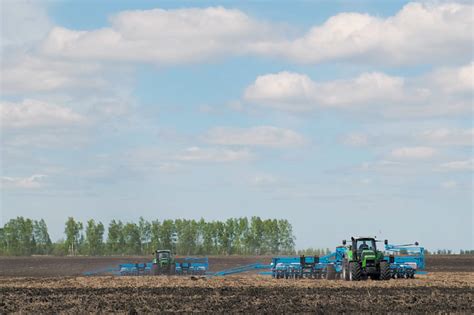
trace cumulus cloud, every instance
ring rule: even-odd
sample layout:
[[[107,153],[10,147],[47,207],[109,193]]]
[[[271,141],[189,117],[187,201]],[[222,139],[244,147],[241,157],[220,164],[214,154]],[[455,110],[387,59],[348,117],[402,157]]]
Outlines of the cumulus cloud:
[[[424,159],[431,158],[436,152],[437,151],[430,147],[416,146],[418,147],[403,147],[392,150],[391,154],[390,154],[392,158],[403,159]]]
[[[205,137],[206,141],[213,144],[226,145],[262,146],[275,147],[288,147],[301,146],[307,143],[306,138],[298,133],[292,130],[268,126],[258,126],[260,127],[244,128],[240,128],[218,127],[210,130]]]
[[[1,23],[2,29],[0,33],[1,37],[1,41],[2,48],[21,47],[25,45],[40,41],[44,38],[52,27],[52,23],[47,14],[47,11],[44,5],[38,1],[14,0],[7,0],[1,2],[1,10],[0,10],[2,22]]]
[[[284,111],[299,112],[309,111],[322,108],[341,108],[356,111],[364,110],[370,108],[371,112],[393,117],[408,116],[414,117],[450,115],[470,112],[472,107],[472,90],[461,93],[440,89],[432,80],[440,75],[436,72],[430,73],[430,81],[424,76],[409,78],[397,77],[378,72],[363,73],[356,77],[348,79],[328,81],[315,81],[306,75],[297,73],[284,71],[279,73],[259,75],[254,82],[245,89],[243,99],[249,103]],[[461,71],[464,67],[450,69],[454,71]],[[472,67],[466,68],[472,70]]]
[[[440,166],[442,170],[451,171],[474,171],[474,159],[469,159],[467,160],[460,160],[448,162],[441,164]]]
[[[36,174],[29,177],[1,177],[1,187],[7,189],[11,188],[10,189],[14,188],[19,189],[33,189],[42,187],[44,179],[46,178],[46,175]]]
[[[88,31],[77,31],[55,26],[42,46],[43,52],[50,54],[70,57],[129,61],[150,62],[158,64],[170,64],[192,62],[227,54],[233,55],[245,53],[255,50],[255,47],[275,37],[274,32],[274,26],[254,20],[241,11],[219,7],[210,7],[205,9],[193,8],[165,10],[161,9],[125,11],[119,13],[110,19],[111,27]]]
[[[2,74],[0,77],[0,86],[4,94],[17,94],[29,92],[38,92],[57,91],[58,89],[73,88],[76,90],[80,88],[104,88],[107,84],[101,73],[104,68],[95,63],[73,62],[60,60],[56,60],[28,53],[9,53],[1,60],[2,70]]]
[[[181,161],[185,161],[220,162],[230,162],[237,161],[250,160],[253,156],[249,151],[245,149],[239,150],[235,150],[215,148],[210,148],[190,147],[180,154],[176,155],[175,159]]]
[[[426,78],[426,80],[430,81],[431,85],[437,88],[442,90],[447,93],[466,93],[472,95],[474,86],[474,62],[470,62],[472,63],[459,67],[453,68],[447,68],[447,67],[439,69],[430,74]]]
[[[0,102],[0,120],[2,128],[19,128],[42,127],[57,127],[75,125],[83,123],[86,121],[84,117],[70,109],[66,107],[30,99],[27,99],[17,103],[9,102]]]
[[[395,64],[449,60],[453,57],[465,59],[471,57],[471,43],[473,6],[468,4],[443,4],[411,3],[404,6],[396,15],[384,18],[358,13],[341,13],[331,17],[321,25],[314,26],[303,35],[290,38],[282,28],[276,25],[259,21],[238,10],[220,7],[175,9],[167,10],[162,9],[123,11],[111,17],[109,27],[87,31],[74,30],[56,26],[49,34],[42,47],[44,52],[57,56],[78,58],[149,62],[157,64],[172,64],[208,60],[217,56],[245,54],[282,57],[301,63],[316,63],[333,60],[352,60],[369,63],[377,62]]]
[[[283,43],[274,43],[261,49],[266,53],[272,53],[289,58],[297,62],[308,63],[316,63],[331,60],[355,60],[359,62],[374,62],[396,64],[435,62],[442,60],[449,60],[451,56],[457,59],[470,59],[472,52],[473,6],[469,4],[445,3],[408,3],[395,15],[384,19],[366,14],[354,13],[341,13],[329,18],[324,24],[314,27],[303,36]]]
[[[402,78],[389,76],[382,73],[375,72],[371,73],[364,73],[357,77],[352,79],[331,81],[327,82],[315,82],[305,75],[291,72],[281,72],[274,74],[260,75],[253,84],[246,88],[244,95],[244,99],[248,101],[284,110],[297,111],[305,111],[313,109],[319,106],[330,107],[362,106],[368,103],[399,100],[403,93],[403,88],[404,82]]]

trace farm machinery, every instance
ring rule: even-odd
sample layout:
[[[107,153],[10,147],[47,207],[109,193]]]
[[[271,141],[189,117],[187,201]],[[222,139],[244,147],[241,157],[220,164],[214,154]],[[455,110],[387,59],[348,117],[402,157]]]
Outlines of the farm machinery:
[[[418,241],[413,244],[395,245],[385,243],[385,251],[388,259],[390,263],[391,274],[392,278],[414,278],[416,273],[422,273],[425,268],[424,248],[419,246]]]
[[[154,254],[153,262],[143,263],[128,263],[119,265],[119,269],[120,275],[205,275],[209,268],[208,257],[193,257],[175,258],[170,250],[157,250]]]
[[[351,237],[351,244],[347,246],[343,256],[342,265],[342,279],[350,281],[355,281],[364,280],[369,277],[374,280],[389,280],[391,277],[391,272],[389,260],[385,260],[385,256],[383,252],[377,249],[375,238],[369,237],[361,237],[357,238]],[[344,240],[342,245],[346,246],[346,241]]]
[[[341,279],[349,281],[354,281],[365,280],[369,278],[376,280],[388,280],[392,278],[413,278],[416,273],[421,273],[425,266],[424,261],[424,248],[417,245],[419,243],[403,245],[395,245],[389,244],[387,240],[384,241],[384,250],[377,249],[377,243],[380,242],[373,237],[352,237],[350,243],[343,241],[342,246],[338,246],[334,252],[320,257],[316,256],[284,257],[274,257],[270,266],[272,277],[279,279],[298,278],[329,279]]]

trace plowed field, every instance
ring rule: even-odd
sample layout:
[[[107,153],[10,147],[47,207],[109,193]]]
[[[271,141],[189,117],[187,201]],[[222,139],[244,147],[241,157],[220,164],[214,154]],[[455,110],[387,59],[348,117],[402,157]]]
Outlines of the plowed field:
[[[114,312],[133,313],[165,311],[274,312],[358,312],[385,313],[389,312],[462,313],[474,313],[473,297],[474,277],[471,258],[452,256],[430,262],[433,272],[409,280],[371,281],[353,282],[318,280],[277,280],[267,276],[253,274],[206,278],[188,277],[133,277],[103,276],[85,277],[79,275],[84,271],[105,266],[120,260],[131,261],[125,258],[34,258],[38,266],[27,262],[28,258],[0,258],[0,313],[11,312]],[[214,268],[222,269],[263,259],[262,257],[215,257]],[[4,269],[19,262],[10,272]],[[78,275],[63,275],[68,272]],[[80,267],[83,262],[89,266]],[[46,265],[50,266],[53,270],[46,269]],[[42,270],[48,270],[45,276]]]

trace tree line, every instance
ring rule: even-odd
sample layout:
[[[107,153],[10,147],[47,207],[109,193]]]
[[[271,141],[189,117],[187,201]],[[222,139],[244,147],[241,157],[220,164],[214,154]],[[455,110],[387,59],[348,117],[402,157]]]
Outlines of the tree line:
[[[106,228],[104,224],[91,219],[84,223],[69,217],[65,223],[64,239],[53,243],[50,238],[47,226],[43,219],[38,221],[20,217],[8,221],[0,231],[0,255],[31,255],[35,254],[66,255],[150,255],[155,249],[170,249],[179,255],[233,255],[295,254],[295,240],[291,224],[285,219],[263,219],[259,217],[243,218],[230,218],[224,221],[188,220],[184,219],[168,220],[156,220],[148,221],[141,217],[137,222],[123,222],[119,220],[112,220]]]

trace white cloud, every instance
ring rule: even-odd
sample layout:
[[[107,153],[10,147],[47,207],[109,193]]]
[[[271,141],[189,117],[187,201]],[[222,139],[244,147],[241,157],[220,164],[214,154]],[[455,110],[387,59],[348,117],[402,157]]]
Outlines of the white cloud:
[[[39,188],[43,186],[43,181],[46,177],[46,175],[36,174],[29,177],[1,177],[1,187],[6,189],[10,188],[23,189],[32,189]]]
[[[391,117],[417,117],[453,115],[472,111],[472,90],[462,93],[454,93],[450,89],[442,90],[434,81],[424,76],[405,78],[390,76],[379,72],[363,73],[354,78],[330,81],[314,81],[306,75],[292,72],[281,72],[272,74],[259,75],[254,82],[244,90],[243,98],[249,103],[285,111],[296,112],[309,111],[324,108],[341,108],[353,111],[365,111],[369,108],[371,113],[377,113]],[[431,78],[438,76],[436,71],[427,76]],[[466,67],[460,67],[449,70],[455,72]],[[468,66],[469,72],[473,68]]]
[[[394,149],[391,153],[391,157],[399,159],[424,159],[431,158],[436,152],[433,148],[429,147],[417,146],[419,147],[403,147]]]
[[[42,92],[49,91],[53,92],[59,89],[71,88],[76,90],[80,88],[92,88],[97,89],[106,87],[107,83],[100,72],[104,70],[99,64],[92,63],[76,62],[57,60],[31,54],[15,53],[9,53],[2,60],[2,74],[0,77],[0,86],[4,94],[18,94],[28,92]]]
[[[16,47],[38,41],[44,38],[52,26],[52,24],[47,14],[45,6],[38,1],[16,0],[4,0],[1,4],[0,11],[2,20],[1,25],[2,28],[0,33],[1,37],[1,43],[2,47]]]
[[[182,153],[177,155],[174,159],[181,161],[192,161],[215,162],[229,162],[246,160],[250,160],[253,156],[249,151],[244,149],[240,150],[235,150],[214,148],[210,148],[190,147]]]
[[[442,68],[435,71],[432,74],[428,75],[426,79],[430,81],[433,86],[437,88],[442,90],[447,93],[467,93],[472,95],[474,87],[474,62],[470,62],[472,63],[460,67],[454,68]]]
[[[473,5],[452,3],[444,4],[414,3],[408,3],[396,15],[386,18],[380,18],[366,14],[354,13],[341,13],[331,17],[322,25],[313,27],[307,34],[294,40],[283,43],[274,43],[262,48],[262,53],[274,54],[292,59],[297,62],[308,63],[316,63],[331,60],[352,60],[369,63],[373,62],[395,64],[434,62],[453,58],[466,60],[471,58],[472,51]]]
[[[447,180],[449,181],[445,181],[440,184],[442,188],[448,189],[452,189],[457,187],[458,185],[458,183],[457,182],[452,180]]]
[[[0,102],[0,120],[2,128],[19,128],[42,127],[57,127],[75,125],[80,124],[85,122],[85,118],[79,114],[66,107],[46,103],[36,100],[27,99],[19,103],[7,102]]]
[[[286,147],[301,146],[307,143],[307,141],[305,137],[296,132],[291,130],[269,126],[258,126],[260,127],[244,128],[238,128],[218,127],[210,130],[205,137],[206,141],[213,144],[226,145],[264,146],[273,147]]]
[[[359,147],[360,146],[364,146],[368,145],[368,139],[367,135],[362,134],[358,133],[352,133],[347,135],[346,135],[342,141],[343,143],[347,145]]]
[[[449,171],[474,171],[474,159],[470,159],[466,160],[461,160],[444,163],[440,165],[441,169]]]
[[[455,145],[462,146],[472,146],[474,141],[474,129],[458,129],[440,128],[438,129],[433,129],[424,131],[417,135],[417,139],[418,138],[425,143],[429,143],[433,145],[446,145],[451,146]]]
[[[468,4],[441,4],[411,3],[404,6],[396,15],[384,18],[358,13],[341,13],[331,17],[323,24],[311,28],[307,33],[290,40],[284,29],[275,24],[261,22],[238,10],[220,7],[175,9],[167,10],[162,9],[123,11],[110,18],[110,27],[86,31],[80,31],[57,27],[52,30],[43,45],[43,51],[49,54],[78,58],[148,62],[159,64],[171,64],[210,60],[216,56],[248,54],[253,55],[278,56],[302,63],[316,63],[333,60],[345,60],[369,63],[375,62],[397,64],[435,62],[456,59],[468,60],[471,56],[473,6]]]
[[[273,38],[274,26],[254,20],[239,10],[227,9],[220,7],[210,7],[205,9],[193,8],[165,10],[161,9],[126,11],[121,12],[110,19],[111,27],[88,31],[77,31],[59,27],[54,28],[43,45],[43,51],[49,54],[80,58],[150,62],[158,64],[171,64],[198,61],[222,55],[233,55],[245,53],[255,50],[255,47]]]
[[[364,73],[353,79],[324,82],[315,82],[305,75],[289,72],[279,72],[281,73],[263,75],[258,77],[253,84],[246,88],[244,98],[248,101],[279,109],[293,111],[305,111],[313,109],[319,106],[328,107],[351,107],[364,106],[378,102],[397,101],[402,97],[404,83],[402,78],[389,76],[382,73]]]

